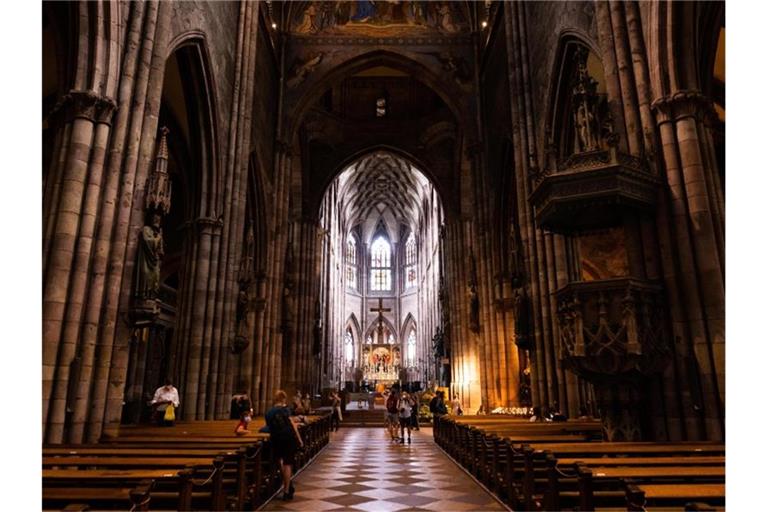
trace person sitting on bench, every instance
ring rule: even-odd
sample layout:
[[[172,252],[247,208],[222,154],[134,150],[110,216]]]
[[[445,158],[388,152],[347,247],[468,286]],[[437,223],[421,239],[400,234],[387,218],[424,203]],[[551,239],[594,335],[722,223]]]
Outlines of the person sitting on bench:
[[[166,378],[164,385],[156,390],[153,398],[150,404],[153,408],[153,414],[155,421],[158,425],[171,426],[175,423],[175,413],[174,409],[179,407],[180,404],[178,390],[172,384],[171,380]],[[171,407],[170,413],[166,410]]]
[[[250,430],[247,430],[252,417],[253,411],[249,410],[245,411],[241,414],[241,418],[235,429],[235,434],[238,436],[244,436],[250,434]]]

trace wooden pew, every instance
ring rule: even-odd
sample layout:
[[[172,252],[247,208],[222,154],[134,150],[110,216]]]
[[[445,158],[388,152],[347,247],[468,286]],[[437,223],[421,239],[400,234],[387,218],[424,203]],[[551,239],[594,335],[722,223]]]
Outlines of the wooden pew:
[[[627,497],[617,490],[620,488],[619,482],[630,479],[634,481],[661,481],[673,479],[683,482],[725,480],[724,456],[700,456],[695,447],[674,445],[670,443],[663,443],[664,450],[674,449],[678,453],[676,457],[666,456],[655,456],[644,448],[644,452],[634,456],[605,456],[601,453],[590,453],[577,458],[556,458],[552,451],[548,450],[528,452],[532,459],[544,460],[547,470],[545,485],[539,480],[532,484],[534,491],[545,487],[543,505],[548,509],[571,508],[575,506],[584,507],[585,503],[593,506],[597,504],[594,499],[595,493],[599,494],[604,507],[610,500],[625,502]],[[638,447],[625,447],[630,451]]]
[[[536,509],[559,510],[561,505],[582,510],[590,509],[597,499],[598,505],[625,508],[630,501],[630,493],[625,483],[636,484],[635,490],[646,487],[661,494],[652,495],[656,501],[643,499],[654,505],[674,504],[681,506],[691,500],[706,501],[706,492],[695,493],[698,485],[706,486],[724,481],[724,444],[703,442],[667,443],[633,442],[612,443],[594,442],[599,426],[594,420],[567,428],[567,423],[531,423],[512,418],[465,417],[439,417],[434,426],[435,441],[452,457],[471,472],[493,492],[516,509]],[[674,494],[674,488],[695,481],[689,497]],[[711,504],[719,505],[717,492],[713,491],[716,500]]]
[[[62,506],[77,501],[79,506],[93,505],[102,509],[112,508],[127,509],[144,501],[144,509],[150,501],[153,508],[186,510],[193,506],[209,510],[257,508],[280,482],[278,471],[272,461],[267,433],[240,437],[234,436],[234,421],[228,421],[180,423],[173,427],[122,426],[106,432],[99,445],[49,446],[43,449],[44,487],[44,505]],[[303,465],[329,441],[330,421],[328,417],[317,416],[308,419],[308,424],[299,426],[306,447],[305,454],[298,462]],[[152,491],[142,498],[131,485],[140,475],[147,477]],[[254,431],[260,426],[258,420],[251,424]],[[125,496],[138,501],[126,503]],[[67,494],[63,488],[73,486]]]
[[[682,507],[686,510],[707,511],[717,511],[724,510],[725,504],[725,483],[710,483],[660,484],[653,483],[649,484],[627,484],[627,511],[642,511],[656,507],[668,509],[672,507]],[[707,502],[703,504],[698,501]]]

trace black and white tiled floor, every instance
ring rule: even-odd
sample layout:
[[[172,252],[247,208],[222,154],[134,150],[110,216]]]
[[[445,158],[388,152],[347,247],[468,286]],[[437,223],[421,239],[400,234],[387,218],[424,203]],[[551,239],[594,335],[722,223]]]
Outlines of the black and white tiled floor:
[[[294,480],[296,491],[293,501],[283,501],[279,496],[267,504],[263,510],[278,511],[303,511],[320,512],[330,510],[353,510],[373,512],[424,510],[445,512],[458,511],[482,511],[505,510],[497,501],[448,458],[434,443],[430,428],[413,433],[412,444],[393,443],[383,428],[346,428],[332,434],[331,444]]]

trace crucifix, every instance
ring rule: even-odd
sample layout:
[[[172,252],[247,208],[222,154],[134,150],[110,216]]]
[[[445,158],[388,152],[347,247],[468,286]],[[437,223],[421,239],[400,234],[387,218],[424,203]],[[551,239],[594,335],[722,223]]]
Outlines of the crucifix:
[[[379,301],[378,308],[371,308],[370,311],[373,312],[378,312],[378,324],[377,328],[379,340],[383,338],[383,317],[382,312],[390,312],[391,308],[383,308],[383,301],[381,297],[377,300]]]

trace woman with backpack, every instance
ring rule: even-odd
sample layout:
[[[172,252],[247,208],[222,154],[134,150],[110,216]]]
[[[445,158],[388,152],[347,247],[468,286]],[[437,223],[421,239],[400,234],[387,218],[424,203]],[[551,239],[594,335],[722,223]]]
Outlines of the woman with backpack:
[[[291,418],[291,410],[287,404],[287,394],[282,390],[278,390],[275,395],[274,406],[266,412],[265,419],[269,430],[273,456],[279,462],[283,480],[283,500],[289,500],[293,498],[295,490],[291,482],[296,453],[304,445],[297,426]]]

